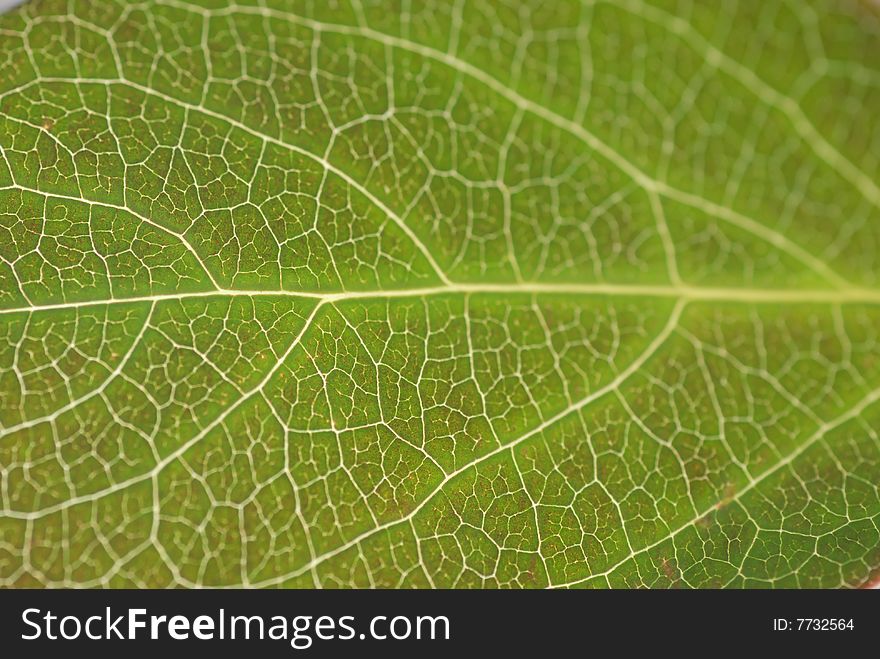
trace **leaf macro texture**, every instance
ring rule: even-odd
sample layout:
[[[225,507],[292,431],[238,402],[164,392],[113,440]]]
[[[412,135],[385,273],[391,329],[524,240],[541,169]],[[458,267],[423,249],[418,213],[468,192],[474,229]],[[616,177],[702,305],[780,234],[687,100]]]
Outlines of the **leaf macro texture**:
[[[34,1],[0,16],[0,586],[561,587],[856,587],[875,579],[880,560],[880,6],[872,1],[476,0]]]

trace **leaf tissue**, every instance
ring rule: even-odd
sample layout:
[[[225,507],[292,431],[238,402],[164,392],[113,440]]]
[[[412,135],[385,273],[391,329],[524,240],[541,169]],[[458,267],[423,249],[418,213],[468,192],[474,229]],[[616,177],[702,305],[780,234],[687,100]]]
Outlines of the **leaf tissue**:
[[[502,0],[236,0],[34,0],[0,16],[0,582],[3,586],[564,587],[836,587],[864,585],[880,570],[880,5],[870,1]]]

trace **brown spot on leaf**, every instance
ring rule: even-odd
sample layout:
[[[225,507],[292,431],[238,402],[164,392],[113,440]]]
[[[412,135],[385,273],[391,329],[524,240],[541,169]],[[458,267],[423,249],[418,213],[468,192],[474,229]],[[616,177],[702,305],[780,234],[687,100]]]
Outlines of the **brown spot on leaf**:
[[[732,502],[737,493],[736,485],[729,481],[725,486],[722,498],[716,503],[715,508],[716,510],[720,510],[724,508]]]
[[[674,583],[678,582],[680,576],[677,568],[674,564],[674,560],[662,557],[661,568],[663,572],[670,581]]]

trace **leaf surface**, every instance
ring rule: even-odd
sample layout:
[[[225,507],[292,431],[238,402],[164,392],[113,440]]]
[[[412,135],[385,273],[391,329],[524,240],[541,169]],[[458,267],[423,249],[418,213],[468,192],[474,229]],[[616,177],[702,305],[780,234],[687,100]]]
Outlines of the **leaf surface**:
[[[656,587],[857,586],[869,580],[880,564],[880,15],[872,2],[603,2],[316,2],[160,0],[136,3],[35,0],[0,18],[0,582],[15,586]]]

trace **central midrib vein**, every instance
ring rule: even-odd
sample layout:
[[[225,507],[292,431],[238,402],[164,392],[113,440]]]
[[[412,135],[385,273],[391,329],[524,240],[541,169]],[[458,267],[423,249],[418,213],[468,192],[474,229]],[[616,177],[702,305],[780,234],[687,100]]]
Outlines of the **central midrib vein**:
[[[613,297],[648,297],[694,301],[709,301],[766,304],[880,304],[880,290],[870,288],[818,289],[738,288],[656,284],[556,283],[454,283],[429,287],[363,291],[319,292],[312,291],[223,289],[119,298],[38,304],[0,309],[0,315],[81,308],[113,304],[130,304],[142,302],[156,302],[216,297],[272,297],[281,296],[309,298],[331,303],[362,299],[410,298],[456,294],[553,295],[575,295]]]

